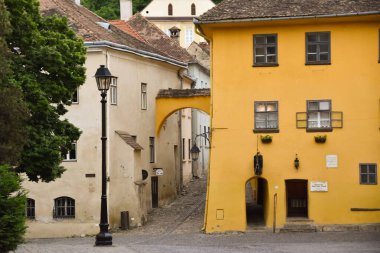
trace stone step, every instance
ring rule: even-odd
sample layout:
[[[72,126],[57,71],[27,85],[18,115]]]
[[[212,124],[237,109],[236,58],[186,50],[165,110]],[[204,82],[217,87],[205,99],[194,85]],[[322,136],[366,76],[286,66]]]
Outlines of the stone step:
[[[291,220],[287,220],[287,222],[284,226],[284,227],[280,229],[280,232],[316,232],[317,230],[316,226],[315,225],[312,220],[303,219],[296,220],[298,219],[293,219]]]

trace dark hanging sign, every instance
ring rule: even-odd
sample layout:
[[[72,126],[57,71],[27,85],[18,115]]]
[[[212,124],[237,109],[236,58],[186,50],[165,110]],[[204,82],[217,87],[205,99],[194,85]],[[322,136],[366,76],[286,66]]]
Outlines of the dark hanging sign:
[[[261,152],[257,152],[257,153],[254,157],[254,169],[255,175],[260,175],[262,174],[263,166],[263,156],[259,153]]]

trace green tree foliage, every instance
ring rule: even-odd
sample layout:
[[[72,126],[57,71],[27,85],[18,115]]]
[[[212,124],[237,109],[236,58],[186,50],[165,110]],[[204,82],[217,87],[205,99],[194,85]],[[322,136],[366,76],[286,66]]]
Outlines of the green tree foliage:
[[[100,0],[81,0],[81,4],[98,15],[108,20],[116,20],[120,18],[120,15],[119,0],[106,0],[108,1]]]
[[[6,41],[11,54],[10,61],[10,73],[7,78],[8,86],[19,88],[21,91],[28,110],[28,117],[24,127],[26,132],[24,148],[17,166],[17,172],[25,172],[30,180],[48,182],[60,177],[64,170],[60,164],[62,160],[61,153],[61,148],[70,149],[71,143],[79,138],[81,131],[62,117],[67,111],[65,106],[71,104],[70,100],[77,87],[85,81],[85,69],[83,65],[85,61],[85,49],[83,43],[68,26],[67,19],[55,16],[40,17],[38,0],[5,0],[5,4],[9,13],[9,18],[11,31],[6,37]]]
[[[27,111],[26,106],[22,98],[22,93],[18,87],[10,86],[8,81],[8,77],[10,73],[9,63],[8,59],[10,56],[5,39],[5,37],[10,31],[10,25],[8,21],[8,13],[5,9],[4,0],[0,0],[0,80],[0,96],[1,100],[0,107],[0,164],[15,164],[19,161],[25,140],[26,132],[24,126],[27,115]]]
[[[23,243],[23,236],[25,232],[25,206],[26,200],[25,193],[21,187],[21,180],[18,174],[11,170],[6,166],[0,166],[0,236],[0,252],[5,253],[16,249],[18,244]]]
[[[109,20],[113,20],[120,19],[120,11],[119,0],[106,0],[108,1],[100,0],[81,0],[81,4],[90,10],[94,12],[105,19]],[[152,0],[134,0],[132,1],[133,7],[133,13],[139,12],[145,8]],[[213,0],[214,3],[217,4],[221,2],[223,0]]]

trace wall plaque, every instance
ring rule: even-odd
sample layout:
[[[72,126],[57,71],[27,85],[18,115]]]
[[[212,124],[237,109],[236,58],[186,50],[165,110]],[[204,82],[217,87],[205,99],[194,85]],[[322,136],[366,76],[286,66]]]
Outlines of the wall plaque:
[[[327,192],[328,190],[328,182],[326,181],[311,181],[310,184],[310,191],[313,192]]]
[[[337,155],[326,155],[326,167],[329,168],[337,168],[338,166],[338,159]]]

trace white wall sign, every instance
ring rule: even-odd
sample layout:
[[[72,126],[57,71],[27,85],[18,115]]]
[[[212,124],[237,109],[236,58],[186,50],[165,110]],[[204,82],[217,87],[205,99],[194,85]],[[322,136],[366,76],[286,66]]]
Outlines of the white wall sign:
[[[326,167],[329,168],[337,168],[338,166],[338,159],[337,155],[326,155]]]
[[[327,192],[328,190],[328,182],[324,181],[311,181],[310,184],[310,191],[313,192]]]
[[[155,170],[156,176],[162,176],[164,173],[163,169],[157,169]]]

